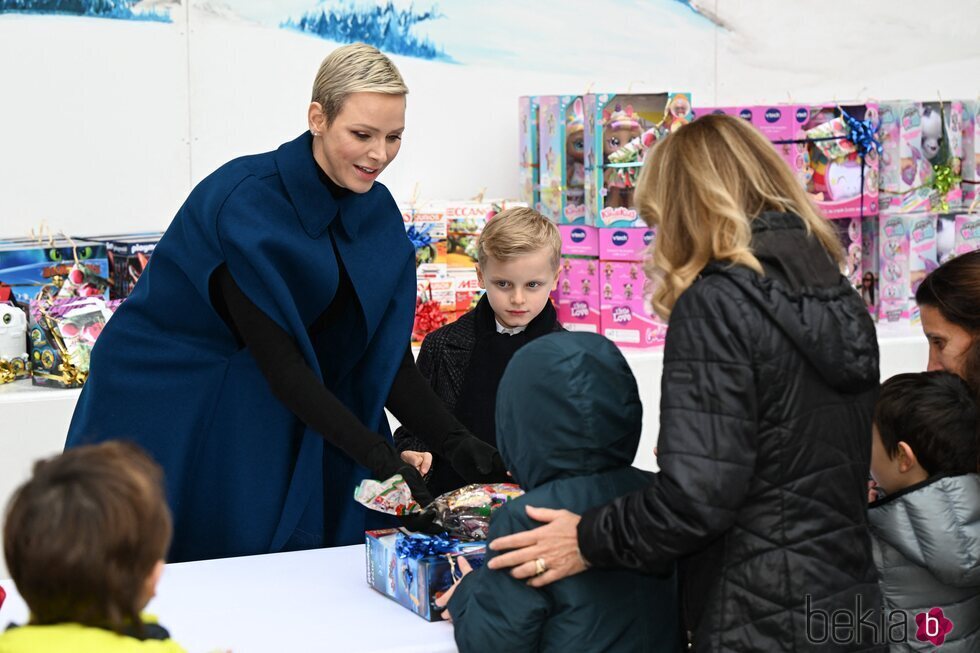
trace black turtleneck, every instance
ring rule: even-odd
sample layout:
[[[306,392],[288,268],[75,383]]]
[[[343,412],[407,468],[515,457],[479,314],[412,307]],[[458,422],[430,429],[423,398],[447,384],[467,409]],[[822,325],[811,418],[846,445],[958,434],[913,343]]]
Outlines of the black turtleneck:
[[[293,338],[249,299],[234,280],[227,266],[223,264],[211,276],[209,290],[213,307],[235,335],[240,347],[247,347],[275,396],[303,422],[356,459],[365,442],[376,440],[378,436],[367,428],[321,381],[307,363]],[[430,436],[438,443],[458,425],[416,367],[411,348],[408,343],[385,405],[399,421],[410,426],[413,432]],[[334,243],[339,279],[337,291],[330,304],[308,329],[311,335],[319,333],[345,311],[356,310],[357,297],[341,257]],[[336,200],[351,192],[335,184],[318,166],[321,180]],[[393,448],[391,454],[398,457]]]

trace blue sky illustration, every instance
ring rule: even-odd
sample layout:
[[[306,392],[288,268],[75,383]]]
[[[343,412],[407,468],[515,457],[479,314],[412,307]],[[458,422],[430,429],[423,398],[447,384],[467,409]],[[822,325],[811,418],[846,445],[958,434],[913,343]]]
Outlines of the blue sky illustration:
[[[690,48],[690,56],[698,56],[698,50],[709,41],[720,27],[699,12],[690,0],[536,0],[496,0],[492,2],[475,0],[442,0],[437,2],[392,0],[394,7],[402,11],[416,13],[435,12],[441,17],[414,24],[409,32],[419,40],[427,40],[442,53],[441,59],[464,65],[510,67],[547,72],[588,73],[601,70],[617,59],[625,66],[651,63],[651,56],[662,50],[666,57],[678,55],[676,48]],[[272,3],[254,0],[225,0],[223,4],[244,18],[272,26],[280,26],[289,21],[297,21],[305,15],[323,10],[360,12],[389,3],[344,0],[282,0]]]
[[[172,22],[168,9],[143,10],[137,7],[139,0],[0,0],[0,14],[13,13],[44,15],[61,15],[128,20],[166,22]]]

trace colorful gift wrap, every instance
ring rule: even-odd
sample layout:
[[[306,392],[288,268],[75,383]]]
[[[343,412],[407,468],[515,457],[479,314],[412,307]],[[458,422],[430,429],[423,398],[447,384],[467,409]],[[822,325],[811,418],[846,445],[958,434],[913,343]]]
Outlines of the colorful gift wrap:
[[[87,378],[92,347],[120,301],[116,300],[107,302],[98,297],[82,297],[78,298],[34,300],[30,304],[30,353],[34,385],[51,387],[74,388],[82,386]]]
[[[36,239],[12,239],[0,243],[0,282],[11,287],[16,301],[26,304],[34,299],[43,286],[50,285],[57,279],[66,277],[74,267],[80,266],[93,276],[105,279],[110,277],[107,249],[104,243],[63,238],[46,239],[39,243]],[[100,293],[105,300],[109,298],[108,283]]]
[[[421,535],[407,535],[395,529],[373,530],[366,533],[366,555],[367,583],[382,594],[392,599],[428,621],[439,621],[443,619],[442,612],[435,605],[435,601],[447,591],[460,576],[457,559],[464,556],[473,568],[482,566],[486,551],[486,542],[464,542],[451,538]]]

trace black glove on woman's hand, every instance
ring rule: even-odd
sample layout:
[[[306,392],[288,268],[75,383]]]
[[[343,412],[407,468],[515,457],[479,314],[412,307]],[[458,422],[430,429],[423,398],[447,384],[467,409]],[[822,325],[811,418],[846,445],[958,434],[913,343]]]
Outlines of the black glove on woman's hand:
[[[376,480],[383,481],[396,474],[400,474],[410,489],[414,499],[423,508],[432,503],[433,498],[420,474],[416,468],[402,460],[399,455],[387,441],[379,439],[366,450],[364,458],[358,460],[369,469]]]
[[[460,427],[450,432],[442,444],[441,453],[459,475],[468,483],[493,482],[507,482],[512,480],[508,475],[498,451],[494,447],[478,438],[464,428]]]

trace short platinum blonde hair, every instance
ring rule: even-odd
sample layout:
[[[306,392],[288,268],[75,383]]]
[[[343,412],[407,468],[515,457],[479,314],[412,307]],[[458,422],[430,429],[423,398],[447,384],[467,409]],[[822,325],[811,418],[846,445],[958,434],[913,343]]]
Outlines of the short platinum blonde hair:
[[[408,95],[408,89],[400,73],[392,61],[376,48],[364,43],[354,43],[334,49],[321,63],[314,82],[311,101],[319,103],[322,107],[328,124],[332,122],[340,112],[348,96],[360,92],[369,92],[396,95]]]
[[[478,262],[483,266],[489,257],[501,261],[506,261],[544,249],[548,251],[553,269],[557,270],[560,264],[561,248],[561,237],[556,226],[539,212],[528,207],[515,207],[501,212],[488,221],[478,240],[477,251]]]

